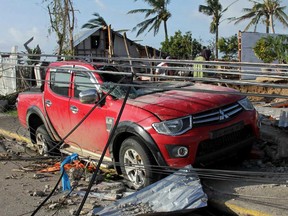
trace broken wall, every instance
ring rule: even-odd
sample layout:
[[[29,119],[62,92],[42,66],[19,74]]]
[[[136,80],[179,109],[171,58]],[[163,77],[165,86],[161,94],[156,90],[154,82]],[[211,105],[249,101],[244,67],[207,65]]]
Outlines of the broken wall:
[[[6,95],[11,94],[16,92],[17,88],[16,68],[17,62],[17,47],[13,47],[11,53],[13,53],[9,56],[8,57],[4,56],[0,56],[0,95]]]

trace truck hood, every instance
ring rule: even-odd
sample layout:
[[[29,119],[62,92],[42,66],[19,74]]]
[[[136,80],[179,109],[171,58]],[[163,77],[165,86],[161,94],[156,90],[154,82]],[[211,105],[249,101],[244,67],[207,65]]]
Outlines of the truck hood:
[[[233,89],[224,87],[214,86],[215,85],[200,84],[196,83],[195,85],[187,87],[181,88],[184,90],[172,90],[155,93],[138,97],[127,102],[131,105],[139,107],[152,113],[156,115],[161,120],[165,120],[177,118],[197,113],[224,106],[228,104],[234,103],[243,98],[243,96],[234,94],[227,94],[226,92],[236,93],[237,91]],[[202,91],[204,90],[216,91],[220,93],[206,93]]]

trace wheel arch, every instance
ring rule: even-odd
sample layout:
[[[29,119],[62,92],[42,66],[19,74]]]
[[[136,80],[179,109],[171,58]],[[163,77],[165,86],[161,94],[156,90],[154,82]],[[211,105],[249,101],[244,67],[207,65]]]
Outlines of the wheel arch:
[[[36,142],[36,131],[39,126],[43,124],[44,124],[45,127],[49,135],[52,139],[54,138],[53,134],[50,130],[50,128],[47,123],[43,114],[39,108],[34,106],[33,106],[28,109],[26,117],[26,120],[29,130],[31,142],[35,144]]]
[[[109,149],[111,157],[114,162],[114,164],[115,168],[118,173],[121,173],[120,167],[116,165],[119,161],[119,153],[121,146],[122,142],[129,137],[134,136],[135,136],[142,140],[141,144],[144,144],[143,148],[147,148],[150,152],[157,165],[162,166],[167,166],[167,165],[157,145],[153,139],[145,129],[139,125],[135,123],[127,121],[119,123],[119,124],[117,128],[110,144]]]

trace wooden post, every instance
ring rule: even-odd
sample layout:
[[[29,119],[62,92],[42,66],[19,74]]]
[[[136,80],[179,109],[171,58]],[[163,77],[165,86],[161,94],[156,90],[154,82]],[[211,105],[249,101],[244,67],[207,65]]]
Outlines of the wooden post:
[[[152,69],[153,65],[153,62],[148,63],[150,64],[150,74],[153,75],[153,67]],[[149,55],[148,49],[146,45],[145,47],[145,51],[148,59],[150,58]],[[153,77],[150,77],[149,79],[150,81],[153,80]],[[153,57],[154,59],[154,56]]]
[[[131,70],[134,74],[134,69],[132,65],[132,61],[129,59],[131,58],[129,48],[127,43],[127,39],[126,34],[124,31],[123,36],[124,42],[127,55],[128,56],[131,69]]]
[[[108,30],[107,28],[108,32],[108,41],[109,45],[108,54],[109,62],[110,60],[114,55],[113,43],[112,38],[111,29],[111,25],[108,25]]]

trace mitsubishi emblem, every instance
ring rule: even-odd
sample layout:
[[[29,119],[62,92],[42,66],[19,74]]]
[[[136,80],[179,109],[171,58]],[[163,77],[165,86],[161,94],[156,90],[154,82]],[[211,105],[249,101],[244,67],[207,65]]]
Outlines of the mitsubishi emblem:
[[[220,117],[219,115],[219,120],[223,120],[229,118],[229,116],[223,112],[224,111],[220,109],[219,111]]]

